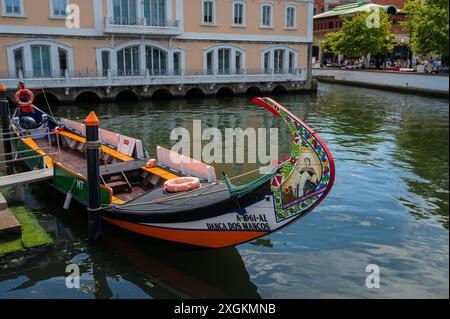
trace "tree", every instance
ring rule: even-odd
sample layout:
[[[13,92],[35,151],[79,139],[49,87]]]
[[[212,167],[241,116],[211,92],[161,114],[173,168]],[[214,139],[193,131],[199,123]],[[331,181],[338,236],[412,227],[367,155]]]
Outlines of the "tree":
[[[386,51],[391,51],[394,46],[391,40],[395,37],[390,33],[391,23],[389,17],[383,10],[375,10],[377,11],[362,12],[357,14],[352,17],[343,20],[343,27],[339,32],[328,33],[325,40],[321,42],[324,52],[330,52],[336,54],[342,54],[350,58],[359,58],[370,54],[375,55],[382,54]]]
[[[405,7],[402,11],[405,16],[405,20],[399,23],[402,28],[409,33],[411,47],[414,53],[423,55],[434,54],[448,58],[449,48],[449,0],[412,0],[405,3]]]

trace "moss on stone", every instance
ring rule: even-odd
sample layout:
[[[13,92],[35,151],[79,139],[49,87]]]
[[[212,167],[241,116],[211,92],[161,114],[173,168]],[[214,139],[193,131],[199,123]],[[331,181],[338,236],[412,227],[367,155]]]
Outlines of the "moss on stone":
[[[45,231],[39,224],[34,215],[30,212],[23,206],[17,206],[15,207],[11,207],[11,210],[21,225],[22,227],[22,234],[21,238],[13,241],[6,242],[0,243],[0,256],[19,251],[33,248],[52,245],[53,244],[53,240]]]

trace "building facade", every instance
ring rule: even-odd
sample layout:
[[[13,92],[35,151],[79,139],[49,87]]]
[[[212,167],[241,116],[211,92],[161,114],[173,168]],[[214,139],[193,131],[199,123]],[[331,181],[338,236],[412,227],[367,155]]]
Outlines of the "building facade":
[[[15,87],[19,79],[24,79],[28,86],[52,88],[55,96],[60,101],[69,100],[87,88],[97,88],[95,93],[102,99],[113,99],[117,93],[125,88],[131,90],[139,97],[150,97],[157,91],[165,90],[175,96],[187,94],[195,88],[200,95],[216,94],[221,87],[226,87],[234,93],[244,93],[248,90],[267,92],[275,89],[300,91],[311,89],[310,61],[312,44],[314,2],[309,0],[94,0],[0,0],[0,81],[11,87]]]
[[[390,31],[395,36],[393,40],[396,44],[393,52],[389,52],[386,57],[393,59],[411,59],[411,53],[408,48],[409,42],[409,37],[404,30],[400,27],[400,23],[404,18],[404,16],[396,5],[392,4],[384,4],[390,1],[384,0],[374,0],[372,1],[362,1],[339,5],[328,11],[314,15],[313,32],[315,43],[313,46],[313,61],[319,62],[326,58],[323,54],[320,42],[325,40],[327,33],[340,31],[343,25],[343,20],[361,12],[373,10],[382,10],[390,16],[392,26]],[[405,0],[393,1],[402,7]]]

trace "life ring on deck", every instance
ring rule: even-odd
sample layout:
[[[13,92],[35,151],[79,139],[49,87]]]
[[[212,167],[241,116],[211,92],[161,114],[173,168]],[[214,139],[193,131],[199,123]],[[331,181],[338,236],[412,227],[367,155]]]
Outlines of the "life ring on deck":
[[[33,105],[34,99],[34,94],[28,89],[21,89],[17,91],[15,95],[15,99],[18,105],[22,107],[30,107]]]
[[[195,177],[179,177],[181,178],[177,178],[169,180],[164,183],[164,187],[165,191],[172,193],[179,192],[184,192],[195,189],[199,188],[201,184],[199,179]]]

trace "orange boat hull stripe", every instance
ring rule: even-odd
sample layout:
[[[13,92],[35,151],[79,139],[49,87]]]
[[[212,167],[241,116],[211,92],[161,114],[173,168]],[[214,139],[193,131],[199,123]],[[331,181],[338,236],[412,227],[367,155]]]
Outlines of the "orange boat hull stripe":
[[[267,234],[266,232],[238,231],[211,231],[170,229],[137,224],[113,219],[106,217],[101,217],[105,220],[117,226],[140,234],[161,239],[199,246],[204,246],[214,248],[226,247],[242,243]]]

